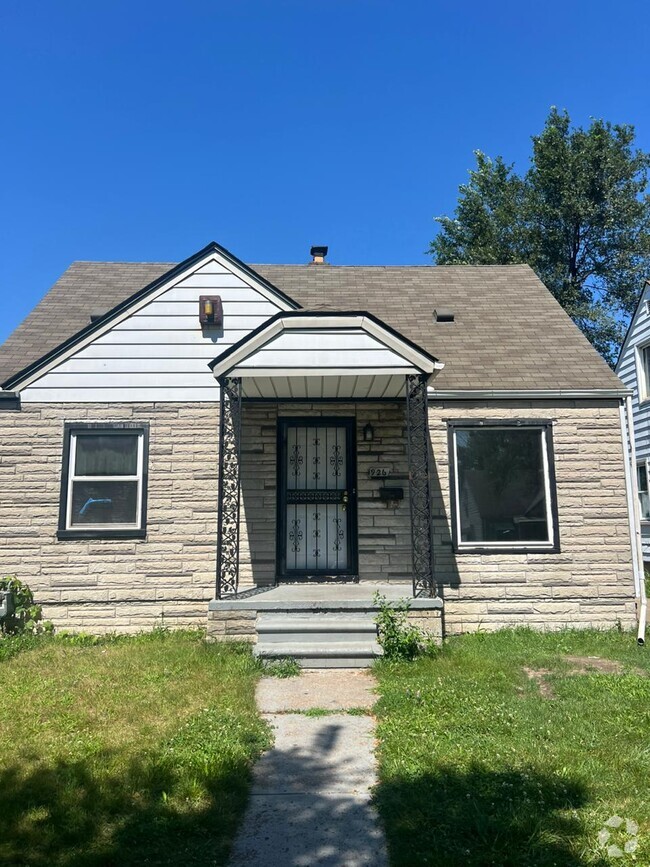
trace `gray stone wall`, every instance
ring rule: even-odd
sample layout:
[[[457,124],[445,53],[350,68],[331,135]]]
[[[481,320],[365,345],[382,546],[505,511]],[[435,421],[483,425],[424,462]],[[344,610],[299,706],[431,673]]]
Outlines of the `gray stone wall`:
[[[429,420],[434,461],[433,496],[436,573],[445,597],[445,633],[523,625],[545,629],[575,626],[613,628],[617,623],[630,628],[635,622],[633,571],[624,477],[623,448],[617,402],[566,401],[554,404],[547,401],[494,403],[450,402],[429,405]],[[561,550],[560,554],[454,554],[451,545],[447,420],[462,418],[508,419],[512,418],[552,420]]]
[[[207,602],[215,593],[218,462],[218,405],[206,404],[24,405],[21,412],[0,412],[0,573],[13,574],[31,585],[47,616],[60,627],[90,631],[136,631],[158,625],[206,625]],[[444,628],[447,633],[522,624],[539,627],[632,625],[635,617],[631,556],[624,483],[622,446],[617,402],[564,402],[555,405],[545,402],[488,403],[455,402],[432,404],[429,411],[434,472],[432,482],[437,576],[445,598]],[[359,557],[361,580],[403,582],[408,593],[411,578],[410,529],[404,410],[401,404],[245,404],[242,436],[241,587],[272,584],[275,578],[277,415],[357,416]],[[561,554],[456,554],[451,549],[447,419],[456,418],[548,418],[553,424],[561,545]],[[58,541],[57,533],[64,421],[101,421],[149,421],[150,431],[147,540]],[[379,500],[380,481],[368,479],[369,464],[391,463],[394,472],[387,484],[404,488],[405,499],[395,506]],[[369,421],[374,427],[374,441],[363,442],[363,426]]]
[[[31,585],[38,601],[44,603],[44,615],[61,628],[94,632],[114,631],[132,632],[157,626],[205,625],[208,600],[214,596],[216,561],[216,525],[218,462],[218,404],[24,405],[21,412],[0,412],[0,573],[14,575]],[[57,540],[64,421],[146,421],[150,422],[147,540]]]

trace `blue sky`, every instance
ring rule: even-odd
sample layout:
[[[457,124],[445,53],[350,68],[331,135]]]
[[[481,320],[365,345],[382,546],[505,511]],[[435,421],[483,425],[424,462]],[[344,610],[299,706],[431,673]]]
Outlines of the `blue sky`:
[[[2,207],[0,211],[0,341],[4,339],[74,259],[177,261],[214,239],[248,262],[305,262],[312,244],[330,244],[330,261],[340,264],[427,263],[426,249],[435,229],[433,216],[451,211],[477,148],[525,166],[530,150],[530,135],[539,131],[551,105],[566,107],[579,124],[593,116],[636,125],[639,146],[650,151],[647,62],[650,9],[647,3],[570,0],[537,2],[411,2],[407,0],[196,0],[144,2],[137,0],[1,0],[0,37]]]

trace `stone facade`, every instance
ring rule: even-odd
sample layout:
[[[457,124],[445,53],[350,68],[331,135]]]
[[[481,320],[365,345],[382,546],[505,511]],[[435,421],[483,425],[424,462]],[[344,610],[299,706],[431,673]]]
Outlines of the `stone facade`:
[[[58,627],[93,632],[117,631],[132,632],[157,626],[205,625],[208,600],[214,596],[216,565],[216,535],[219,409],[217,404],[127,404],[24,404],[20,412],[0,412],[0,573],[14,575],[29,584],[44,607],[44,615]],[[143,540],[57,540],[64,425],[65,421],[148,421],[150,425],[147,538]]]
[[[56,626],[85,631],[136,631],[158,625],[206,625],[207,602],[215,593],[219,405],[211,403],[177,404],[128,404],[25,404],[20,412],[0,412],[0,571],[28,582]],[[429,415],[433,456],[433,495],[436,574],[445,599],[444,628],[446,633],[524,624],[537,627],[633,625],[635,617],[631,556],[618,402],[483,402],[431,403]],[[315,404],[268,403],[244,405],[242,435],[241,587],[271,585],[275,579],[277,416],[356,416],[357,430],[359,559],[361,581],[404,582],[405,596],[411,589],[411,544],[404,408],[402,403]],[[531,418],[552,420],[557,484],[561,554],[454,554],[451,548],[447,419]],[[146,421],[150,423],[147,539],[143,540],[57,540],[63,430],[65,421]],[[389,463],[394,468],[388,485],[404,488],[403,501],[387,504],[379,499],[380,481],[368,479],[369,464]],[[223,635],[244,635],[251,626],[236,619],[223,625]],[[372,443],[363,441],[363,427],[369,421],[375,429]]]
[[[524,625],[539,629],[588,626],[610,628],[618,623],[629,628],[636,622],[632,559],[624,474],[624,455],[617,401],[583,401],[451,402],[429,405],[429,421],[434,459],[432,483],[436,572],[445,599],[444,624],[445,634],[481,629],[493,630],[508,626]],[[451,538],[447,420],[448,419],[542,419],[552,421],[561,553],[453,554]]]

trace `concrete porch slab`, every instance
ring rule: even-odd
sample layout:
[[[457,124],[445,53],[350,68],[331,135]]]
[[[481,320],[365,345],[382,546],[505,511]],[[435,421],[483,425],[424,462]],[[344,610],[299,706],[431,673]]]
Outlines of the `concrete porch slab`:
[[[380,583],[306,583],[288,583],[250,593],[245,591],[238,595],[209,602],[209,611],[231,611],[244,610],[267,611],[321,611],[372,610],[377,608],[373,601],[376,592],[392,602],[408,599],[411,610],[423,610],[442,609],[444,601],[440,598],[412,598],[412,589],[410,584]]]

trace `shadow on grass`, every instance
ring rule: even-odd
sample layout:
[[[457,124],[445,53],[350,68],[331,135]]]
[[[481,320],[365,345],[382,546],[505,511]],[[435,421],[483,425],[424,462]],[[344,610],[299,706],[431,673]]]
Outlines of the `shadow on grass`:
[[[179,788],[179,773],[170,762],[160,763],[146,756],[125,762],[116,752],[92,756],[92,760],[62,761],[25,772],[18,763],[0,770],[0,864],[57,867],[87,867],[99,865],[220,865],[225,863],[232,839],[245,808],[249,782],[249,763],[232,761],[228,766],[197,773],[195,779],[184,778]]]
[[[578,783],[530,772],[495,772],[476,765],[464,773],[445,766],[435,773],[408,779],[387,781],[378,786],[375,800],[386,830],[393,867],[428,865],[451,867],[476,867],[486,865],[505,867],[600,867],[610,863],[602,857],[597,841],[586,838],[581,819],[571,812],[585,806],[588,800],[585,788]]]

